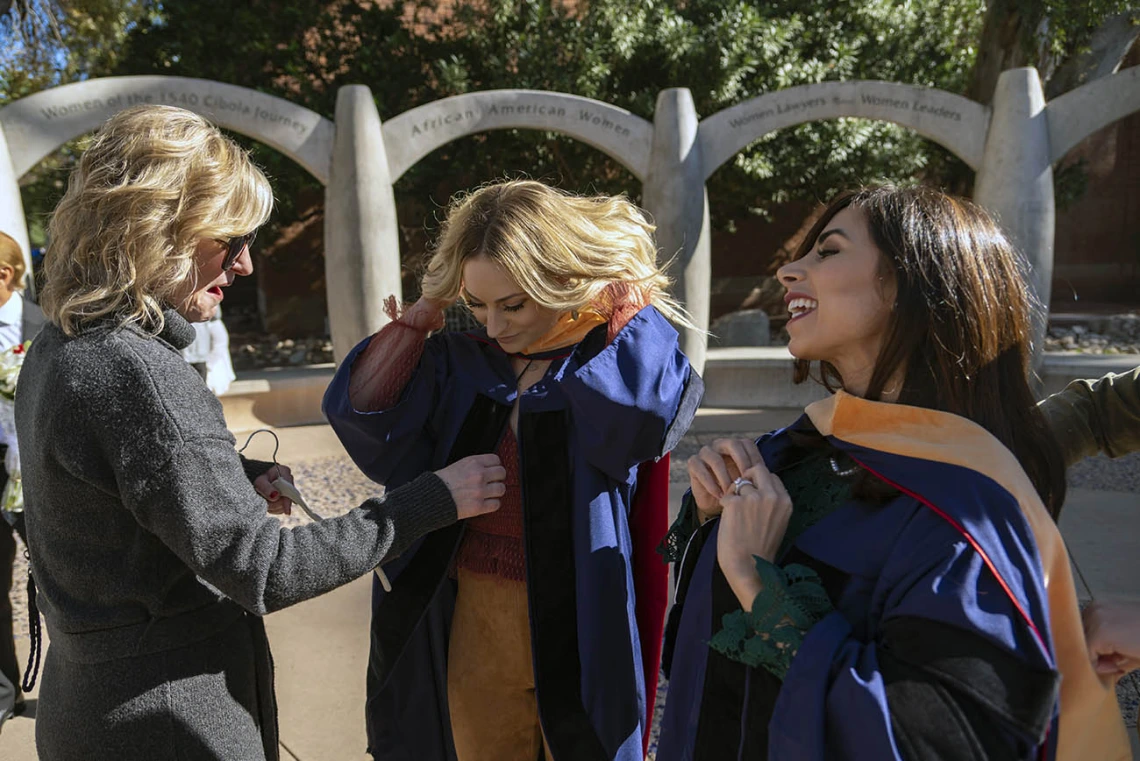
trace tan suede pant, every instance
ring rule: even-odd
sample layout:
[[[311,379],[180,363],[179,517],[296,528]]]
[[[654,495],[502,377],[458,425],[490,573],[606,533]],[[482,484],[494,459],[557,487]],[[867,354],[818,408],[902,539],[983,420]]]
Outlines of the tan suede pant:
[[[456,607],[450,634],[448,665],[448,701],[458,761],[537,761],[542,758],[553,761],[545,747],[539,722],[533,671],[526,585],[522,582],[459,569]]]

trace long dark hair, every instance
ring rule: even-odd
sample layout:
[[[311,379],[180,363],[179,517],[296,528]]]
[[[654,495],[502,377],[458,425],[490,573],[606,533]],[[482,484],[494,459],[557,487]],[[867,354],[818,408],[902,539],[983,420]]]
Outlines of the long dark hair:
[[[958,414],[982,426],[1015,454],[1051,514],[1056,518],[1065,499],[1065,469],[1061,450],[1037,404],[1029,381],[1032,315],[1040,307],[1029,288],[1026,263],[986,211],[971,202],[925,187],[876,186],[842,193],[833,200],[797,252],[797,259],[812,250],[819,235],[838,212],[848,207],[862,211],[874,242],[883,255],[884,274],[893,274],[897,292],[889,328],[869,382],[866,399],[880,401],[886,384],[904,367],[905,377],[898,402]],[[823,361],[814,377],[810,361],[795,361],[795,382],[813,377],[833,391],[843,383],[835,367]]]

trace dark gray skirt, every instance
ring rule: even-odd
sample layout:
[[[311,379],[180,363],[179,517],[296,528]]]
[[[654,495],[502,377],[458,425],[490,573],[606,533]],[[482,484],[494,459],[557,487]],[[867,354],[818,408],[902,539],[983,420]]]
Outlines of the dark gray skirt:
[[[276,706],[273,690],[272,663],[262,619],[244,613],[222,630],[188,645],[146,654],[96,662],[73,659],[70,648],[49,646],[45,658],[36,717],[36,743],[40,761],[155,761],[162,758],[183,761],[278,761]]]

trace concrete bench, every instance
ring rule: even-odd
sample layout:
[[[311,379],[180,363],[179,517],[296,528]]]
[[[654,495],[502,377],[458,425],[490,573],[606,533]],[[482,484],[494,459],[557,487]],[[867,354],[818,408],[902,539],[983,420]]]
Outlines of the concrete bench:
[[[335,365],[330,363],[292,368],[275,368],[239,372],[227,392],[220,397],[228,427],[232,431],[247,431],[265,427],[281,427],[324,423],[325,419],[321,412],[321,399],[333,377]]]

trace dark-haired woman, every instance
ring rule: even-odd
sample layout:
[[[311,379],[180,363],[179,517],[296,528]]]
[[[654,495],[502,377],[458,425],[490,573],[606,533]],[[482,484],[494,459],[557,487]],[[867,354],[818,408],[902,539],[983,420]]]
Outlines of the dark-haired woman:
[[[813,360],[834,396],[808,407],[800,421],[757,440],[719,440],[688,461],[692,490],[670,538],[680,581],[671,632],[671,683],[657,759],[762,759],[806,761],[829,759],[1128,759],[1129,749],[1109,676],[1097,677],[1088,660],[1065,549],[1052,518],[1064,501],[1064,463],[1027,384],[1031,304],[1018,257],[992,221],[976,206],[928,189],[873,188],[840,196],[824,214],[795,260],[779,270],[791,316],[788,329],[799,380],[808,377]]]

